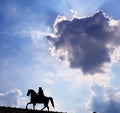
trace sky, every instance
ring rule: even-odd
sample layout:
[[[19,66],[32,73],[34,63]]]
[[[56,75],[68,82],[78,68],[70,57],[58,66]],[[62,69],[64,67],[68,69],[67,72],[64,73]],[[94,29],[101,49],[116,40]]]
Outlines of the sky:
[[[50,110],[57,111],[61,111],[71,113],[92,113],[94,110],[98,113],[120,113],[120,79],[119,75],[120,71],[120,51],[120,15],[119,0],[98,0],[100,1],[92,0],[91,1],[85,0],[50,0],[52,1],[44,0],[0,0],[0,84],[0,106],[20,107],[25,108],[26,104],[30,101],[30,97],[26,96],[28,89],[32,89],[38,92],[38,87],[42,87],[44,92],[45,96],[52,97],[54,101],[55,105],[55,110],[50,106]],[[42,108],[42,105],[37,105],[36,108],[38,109]],[[30,104],[28,108],[33,108]]]

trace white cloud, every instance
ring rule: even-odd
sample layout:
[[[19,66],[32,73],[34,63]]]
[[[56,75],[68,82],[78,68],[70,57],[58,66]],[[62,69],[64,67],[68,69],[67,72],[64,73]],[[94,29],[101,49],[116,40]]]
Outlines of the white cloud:
[[[55,84],[54,83],[54,79],[55,77],[53,73],[51,72],[47,72],[43,77],[43,83],[49,85]]]
[[[109,25],[112,26],[118,26],[120,22],[118,21],[120,20],[116,20],[112,19],[109,21]]]
[[[49,85],[55,83],[53,81],[47,78],[43,80],[45,81],[44,82]]]
[[[84,113],[89,113],[90,111],[89,112],[89,107],[87,102],[83,102],[85,103],[80,103],[76,104],[74,109],[73,112],[74,113],[81,113],[79,112]]]
[[[31,40],[32,38],[33,43],[37,43],[39,41],[43,39],[44,36],[45,38],[46,34],[45,32],[41,32],[40,30],[34,30],[30,32]]]
[[[77,11],[76,11],[73,9],[70,10],[73,15],[73,18],[77,17],[78,14]]]
[[[83,75],[84,79],[86,79],[89,83],[91,87],[93,85],[96,84],[100,86],[107,87],[111,84],[110,83],[111,77],[108,75],[107,74],[108,73],[103,74],[102,75],[100,74],[96,74],[93,76],[89,75],[84,77]]]
[[[22,97],[22,92],[18,89],[12,89],[14,90],[10,90],[9,92],[4,93],[0,93],[0,105],[3,106],[17,107],[19,107],[25,105],[25,101],[26,99]]]

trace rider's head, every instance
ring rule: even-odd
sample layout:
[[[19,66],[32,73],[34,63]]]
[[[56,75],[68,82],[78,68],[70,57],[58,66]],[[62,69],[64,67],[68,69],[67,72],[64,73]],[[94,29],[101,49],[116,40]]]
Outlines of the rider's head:
[[[43,87],[39,87],[39,90],[43,89],[41,88]]]

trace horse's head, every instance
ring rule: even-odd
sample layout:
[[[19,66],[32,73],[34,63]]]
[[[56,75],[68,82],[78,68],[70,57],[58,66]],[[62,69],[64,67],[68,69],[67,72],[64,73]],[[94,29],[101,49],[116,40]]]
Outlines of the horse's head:
[[[35,91],[31,89],[28,89],[27,96],[31,95],[29,94],[33,95],[37,95]]]
[[[29,96],[31,94],[32,90],[30,89],[28,89],[27,96]]]

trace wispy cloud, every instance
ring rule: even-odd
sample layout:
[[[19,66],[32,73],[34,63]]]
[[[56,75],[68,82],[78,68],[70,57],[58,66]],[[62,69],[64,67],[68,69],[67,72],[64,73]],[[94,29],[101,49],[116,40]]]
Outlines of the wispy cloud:
[[[114,111],[117,113],[119,113],[120,109],[119,107],[120,105],[120,101],[119,103],[120,97],[119,99],[120,95],[119,89],[117,89],[113,87],[107,87],[107,88],[95,85],[94,87],[93,85],[93,89],[90,97],[89,104],[92,111],[95,111],[101,113],[109,113],[107,112],[112,113],[114,113]]]

